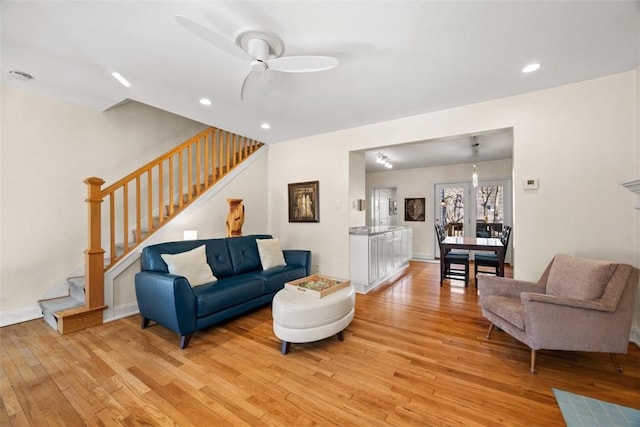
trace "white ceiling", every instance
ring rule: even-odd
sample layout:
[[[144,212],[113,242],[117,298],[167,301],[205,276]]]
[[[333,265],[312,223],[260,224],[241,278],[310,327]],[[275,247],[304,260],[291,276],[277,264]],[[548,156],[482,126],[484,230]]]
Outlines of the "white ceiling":
[[[356,1],[4,1],[0,2],[2,83],[101,110],[130,99],[269,143],[273,143],[517,94],[635,69],[639,65],[640,1]],[[332,70],[316,73],[288,74],[271,71],[248,83],[246,101],[239,100],[240,87],[250,65],[196,37],[176,22],[175,15],[184,15],[232,39],[241,29],[254,28],[276,33],[284,42],[284,55],[327,55],[337,57],[340,64]],[[397,147],[384,150],[396,163],[416,157],[416,153],[426,153],[429,160],[445,152],[460,153],[470,144],[468,135],[459,139],[451,139],[408,154]],[[9,69],[31,73],[36,78],[26,83],[9,77]],[[112,71],[118,71],[133,84],[128,90],[111,78]],[[540,71],[523,75],[521,68],[533,61],[541,63]],[[206,108],[197,102],[202,97],[209,97],[214,104]],[[270,130],[260,129],[261,122],[270,122]]]
[[[499,129],[493,131],[476,133],[472,135],[462,135],[383,147],[365,152],[366,172],[374,172],[389,171],[385,166],[376,162],[377,156],[381,154],[388,157],[393,166],[392,170],[407,169],[465,163],[469,163],[512,158],[513,144],[513,134],[512,129]],[[478,144],[474,149],[473,144]]]

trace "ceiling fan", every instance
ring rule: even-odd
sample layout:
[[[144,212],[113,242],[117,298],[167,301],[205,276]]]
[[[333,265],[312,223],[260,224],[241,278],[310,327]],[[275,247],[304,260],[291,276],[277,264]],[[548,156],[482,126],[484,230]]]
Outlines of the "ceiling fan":
[[[249,61],[250,69],[243,81],[239,97],[244,100],[245,88],[250,77],[268,71],[266,70],[288,73],[303,73],[325,71],[338,66],[338,59],[328,56],[281,56],[284,50],[283,41],[276,35],[268,32],[257,30],[248,30],[239,32],[232,40],[214,30],[181,15],[174,16],[177,22],[189,31],[215,47],[239,58]]]

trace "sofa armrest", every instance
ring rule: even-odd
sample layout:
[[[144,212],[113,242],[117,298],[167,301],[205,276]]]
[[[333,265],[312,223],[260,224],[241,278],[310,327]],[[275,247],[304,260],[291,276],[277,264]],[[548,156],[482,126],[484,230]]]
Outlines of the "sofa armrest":
[[[537,283],[483,274],[479,274],[477,277],[477,285],[481,298],[491,295],[505,296],[519,298],[521,293],[526,292],[532,292],[545,293],[545,285]]]
[[[604,304],[599,300],[589,300],[569,298],[565,298],[551,295],[535,293],[529,293],[525,292],[520,295],[523,306],[525,306],[530,301],[536,301],[542,303],[554,304],[560,306],[602,311],[609,312],[614,312],[616,307],[611,307]]]
[[[305,267],[307,276],[311,274],[311,268],[312,264],[311,251],[307,250],[300,250],[291,249],[287,250],[283,250],[285,261],[288,264],[296,265],[300,265]]]
[[[196,330],[196,297],[186,278],[166,273],[146,271],[135,274],[135,286],[136,296],[140,313],[144,317],[154,321],[184,336]]]
[[[585,351],[619,353],[626,353],[631,322],[630,316],[625,317],[625,313],[611,309],[597,300],[587,301],[524,292],[521,296],[524,327],[527,332],[528,340],[527,344],[534,349],[557,349],[573,351]]]

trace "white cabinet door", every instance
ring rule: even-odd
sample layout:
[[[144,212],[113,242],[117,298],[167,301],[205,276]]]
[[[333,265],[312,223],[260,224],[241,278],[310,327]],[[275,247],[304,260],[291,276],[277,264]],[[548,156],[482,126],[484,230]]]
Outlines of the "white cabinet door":
[[[386,273],[390,273],[394,268],[395,264],[394,257],[394,246],[393,233],[389,232],[384,234],[385,238],[385,255]]]
[[[378,265],[378,278],[385,276],[387,272],[386,253],[387,252],[386,245],[386,234],[381,234],[376,236],[377,242],[377,251],[378,255],[377,259]]]
[[[368,255],[369,259],[369,283],[373,282],[379,278],[378,255],[378,241],[377,236],[369,236],[369,251]]]
[[[404,245],[403,234],[403,230],[398,230],[393,232],[393,239],[394,261],[394,269],[400,267],[403,263]]]

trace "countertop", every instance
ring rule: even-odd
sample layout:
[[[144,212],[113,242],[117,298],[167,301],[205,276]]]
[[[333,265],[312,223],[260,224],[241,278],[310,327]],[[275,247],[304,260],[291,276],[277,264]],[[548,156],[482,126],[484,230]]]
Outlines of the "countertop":
[[[348,230],[350,235],[358,235],[367,236],[385,233],[388,232],[411,228],[407,226],[371,226],[369,227],[365,226],[360,227],[352,227]]]

